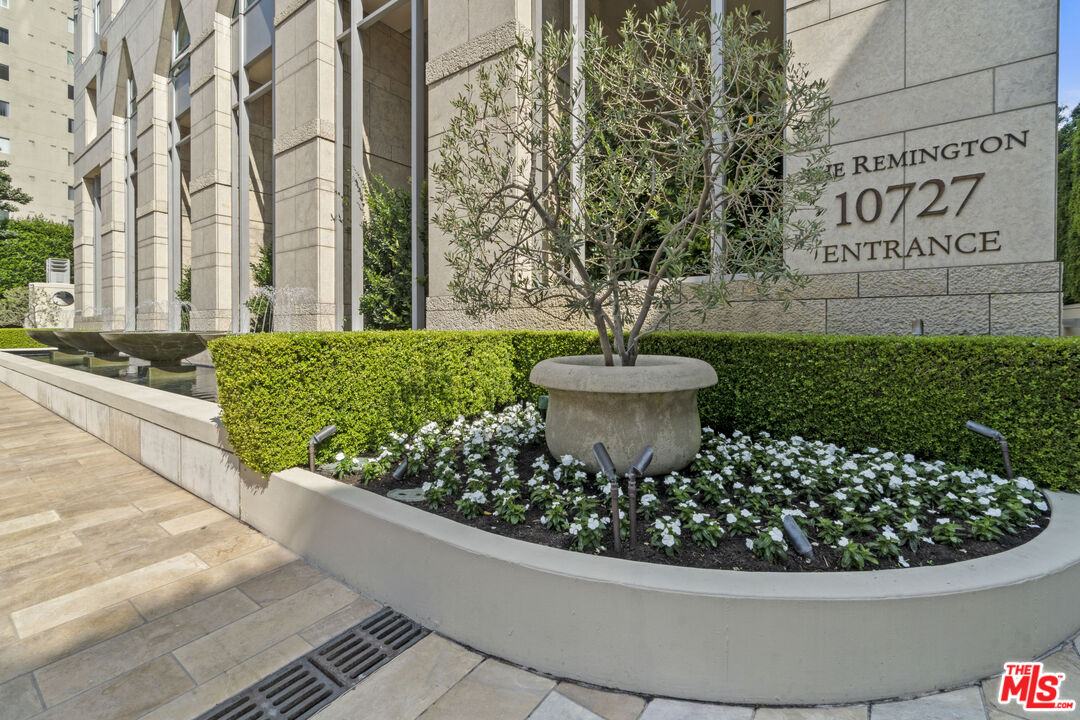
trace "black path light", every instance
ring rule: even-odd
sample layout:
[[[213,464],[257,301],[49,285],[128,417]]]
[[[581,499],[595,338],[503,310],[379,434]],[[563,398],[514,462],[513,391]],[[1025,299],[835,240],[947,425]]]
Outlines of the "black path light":
[[[593,451],[597,461],[608,480],[611,494],[612,511],[613,545],[615,552],[621,552],[621,524],[618,504],[619,494],[619,486],[618,475],[613,463],[603,443],[594,443]]]
[[[653,459],[654,451],[653,446],[646,446],[639,457],[631,466],[627,474],[628,486],[630,523],[629,534],[629,547],[634,547],[636,540],[636,499],[637,483],[640,478],[644,476],[645,471]]]
[[[608,478],[611,494],[613,534],[613,544],[615,552],[621,552],[621,517],[618,504],[620,490],[619,477],[615,467],[603,443],[596,443],[593,447],[594,454],[604,474]],[[637,481],[644,476],[645,471],[653,459],[654,451],[653,446],[646,446],[637,460],[632,464],[627,473],[629,505],[629,547],[634,547],[636,534],[636,497]]]
[[[315,471],[315,450],[316,446],[334,435],[338,432],[336,425],[328,425],[311,437],[309,441],[309,470]]]
[[[784,531],[795,550],[809,562],[813,557],[813,549],[806,535],[792,515],[784,515],[782,522]]]
[[[1014,479],[1014,476],[1009,455],[1007,440],[1001,432],[976,422],[970,420],[965,424],[968,430],[992,440],[998,442],[1002,452],[1004,468],[1006,476],[1010,480]]]

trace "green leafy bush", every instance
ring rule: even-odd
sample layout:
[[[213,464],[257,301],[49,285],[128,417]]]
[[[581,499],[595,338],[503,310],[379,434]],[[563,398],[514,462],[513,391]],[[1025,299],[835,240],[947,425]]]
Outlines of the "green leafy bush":
[[[261,333],[221,338],[211,343],[224,422],[233,448],[250,468],[266,473],[306,463],[308,439],[325,425],[336,424],[340,432],[320,448],[320,457],[328,458],[339,450],[375,449],[392,432],[410,432],[432,420],[449,421],[461,414],[470,416],[514,401],[512,347],[504,333],[405,332],[372,331],[361,333]]]
[[[411,266],[411,190],[390,187],[380,176],[372,175],[365,184],[359,184],[358,191],[362,192],[366,215],[363,225],[364,277],[363,293],[359,298],[359,308],[364,317],[365,328],[383,330],[411,328]],[[421,217],[420,237],[422,245],[426,246],[426,212]],[[422,188],[421,207],[427,208],[426,193]]]
[[[35,341],[29,337],[23,329],[19,328],[0,328],[0,349],[19,348],[29,348],[46,347]]]
[[[23,220],[10,220],[0,228],[0,292],[16,287],[25,287],[31,282],[44,282],[46,278],[45,262],[49,257],[64,258],[73,261],[73,230],[66,224],[54,223],[41,218],[30,218]]]
[[[768,432],[783,437],[797,435],[859,449],[871,446],[995,470],[1002,462],[996,445],[963,429],[969,418],[1001,430],[1008,437],[1016,472],[1050,488],[1080,491],[1080,342],[1070,339],[970,337],[908,337],[660,333],[643,338],[642,352],[698,357],[715,366],[720,382],[698,396],[703,422],[720,431]],[[596,333],[515,331],[314,333],[227,337],[212,342],[225,425],[239,457],[252,468],[267,473],[306,462],[306,440],[323,426],[336,423],[341,430],[319,453],[374,451],[393,432],[412,432],[430,421],[442,422],[544,394],[527,380],[533,364],[546,357],[598,352]]]

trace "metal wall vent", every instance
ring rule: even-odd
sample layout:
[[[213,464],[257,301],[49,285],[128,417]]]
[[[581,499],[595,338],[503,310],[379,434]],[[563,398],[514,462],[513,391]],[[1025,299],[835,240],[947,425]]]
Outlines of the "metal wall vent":
[[[199,716],[196,720],[303,720],[309,718],[386,663],[426,635],[428,631],[417,623],[389,608],[383,609],[299,659]]]

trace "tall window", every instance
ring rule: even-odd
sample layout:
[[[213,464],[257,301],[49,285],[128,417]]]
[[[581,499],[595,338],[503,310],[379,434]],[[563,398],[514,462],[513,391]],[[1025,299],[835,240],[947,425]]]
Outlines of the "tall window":
[[[127,117],[132,119],[135,115],[137,110],[137,90],[133,76],[129,75],[127,79],[126,88],[126,95]]]
[[[69,17],[65,20],[67,20],[67,28],[68,32],[73,34],[75,31],[75,21],[73,17]]]
[[[67,88],[67,96],[69,100],[74,100],[74,86],[68,83]]]
[[[0,101],[0,117],[9,117],[10,110],[9,101]]]
[[[74,133],[74,121],[71,117],[67,119],[67,124],[68,132],[70,133]]]
[[[173,37],[174,61],[185,55],[190,46],[190,33],[182,10],[180,10]]]
[[[5,137],[0,137],[0,154],[10,154],[11,150],[10,139]]]
[[[0,43],[9,44],[9,32],[8,28],[4,27],[0,27]]]
[[[75,56],[73,51],[67,51],[67,65],[74,67],[75,63]]]
[[[95,36],[100,35],[101,21],[101,0],[94,0],[93,16],[94,24],[94,30]]]
[[[9,66],[6,64],[0,64],[0,79],[5,81],[9,80]]]

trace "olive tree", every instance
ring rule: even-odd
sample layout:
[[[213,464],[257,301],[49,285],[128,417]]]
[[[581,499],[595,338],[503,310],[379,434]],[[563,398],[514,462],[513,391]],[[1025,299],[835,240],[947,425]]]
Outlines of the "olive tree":
[[[594,20],[577,47],[572,33],[545,29],[542,43],[520,36],[515,46],[475,72],[475,80],[457,100],[431,176],[437,186],[435,223],[449,235],[452,296],[474,318],[502,310],[520,301],[555,314],[592,317],[607,364],[634,365],[641,337],[678,309],[703,313],[727,302],[730,279],[745,275],[758,288],[799,285],[806,279],[783,263],[784,249],[816,249],[823,229],[816,204],[828,181],[825,136],[830,123],[827,87],[793,62],[791,47],[768,40],[765,25],[739,10],[726,16],[686,15],[671,2],[644,16],[629,12],[613,37]],[[576,54],[578,70],[568,70]]]

